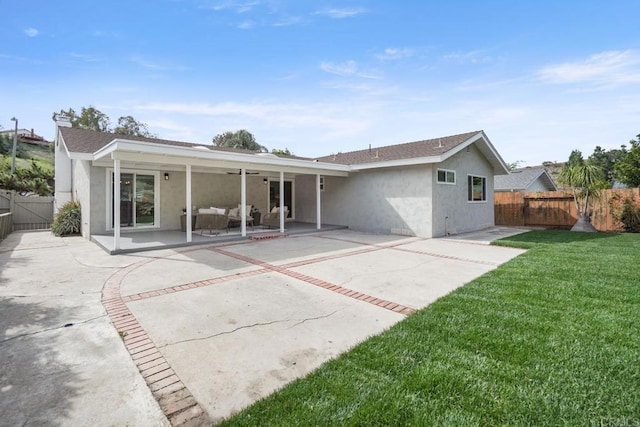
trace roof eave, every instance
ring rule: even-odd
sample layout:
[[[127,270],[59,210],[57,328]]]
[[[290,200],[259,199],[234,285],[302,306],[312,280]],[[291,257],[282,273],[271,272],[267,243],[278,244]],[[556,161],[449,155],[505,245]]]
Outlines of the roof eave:
[[[227,161],[242,164],[265,165],[302,168],[321,171],[326,170],[348,173],[350,169],[349,165],[344,165],[297,159],[277,157],[261,157],[254,154],[229,152],[190,147],[173,146],[139,141],[134,141],[117,138],[93,154],[91,159],[97,161],[118,152],[128,152],[160,155],[165,156],[168,161],[171,157],[183,159],[194,158],[208,160]]]

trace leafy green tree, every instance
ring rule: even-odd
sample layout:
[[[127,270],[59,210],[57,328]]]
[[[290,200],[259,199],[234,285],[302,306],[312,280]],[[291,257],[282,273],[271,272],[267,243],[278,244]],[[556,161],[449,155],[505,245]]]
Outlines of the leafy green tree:
[[[631,140],[630,143],[631,147],[628,151],[623,144],[624,155],[615,163],[615,175],[618,180],[629,187],[640,187],[640,133],[635,140]]]
[[[590,205],[591,199],[599,197],[599,189],[603,187],[604,177],[602,169],[598,166],[584,160],[579,150],[573,150],[569,159],[560,172],[559,177],[559,182],[569,187],[573,194],[578,218],[578,220],[571,231],[585,231],[594,232],[597,230],[590,224]]]
[[[608,188],[612,187],[616,178],[615,165],[625,154],[625,148],[623,145],[621,149],[604,150],[601,146],[596,146],[593,153],[589,156],[588,160],[590,163],[599,167],[603,170],[604,177],[608,184]]]
[[[130,116],[121,116],[118,120],[118,125],[113,131],[113,133],[121,135],[138,136],[152,138],[157,138],[157,135],[150,132],[146,123],[139,122],[136,119],[129,115]]]
[[[59,114],[63,114],[70,118],[70,121],[73,127],[98,131],[103,132],[110,132],[110,118],[104,113],[92,106],[88,107],[82,107],[80,115],[78,115],[74,109],[70,108],[67,110],[60,110]],[[54,119],[56,114],[54,113]]]
[[[273,154],[280,155],[291,156],[294,154],[287,148],[283,149],[272,149],[271,153]]]
[[[267,148],[259,144],[252,133],[244,129],[242,129],[235,132],[228,131],[217,135],[213,138],[214,145],[220,147],[244,149],[252,151],[268,152]]]

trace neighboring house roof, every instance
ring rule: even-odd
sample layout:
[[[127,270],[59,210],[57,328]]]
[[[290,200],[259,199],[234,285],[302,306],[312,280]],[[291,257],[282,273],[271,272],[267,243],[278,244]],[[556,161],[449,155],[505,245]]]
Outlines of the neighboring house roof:
[[[543,166],[537,166],[535,167],[531,167],[516,169],[512,171],[507,175],[498,175],[494,177],[494,191],[528,191],[537,181],[545,188],[549,191],[555,191],[557,188],[553,180],[546,170]]]

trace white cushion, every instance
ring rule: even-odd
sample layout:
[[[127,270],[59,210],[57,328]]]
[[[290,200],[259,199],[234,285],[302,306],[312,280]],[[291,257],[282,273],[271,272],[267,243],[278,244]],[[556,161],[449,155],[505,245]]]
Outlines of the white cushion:
[[[221,215],[224,215],[226,213],[226,209],[224,208],[215,208],[216,212]]]
[[[271,213],[277,213],[279,212],[279,208],[276,206],[274,206],[271,211]]]
[[[231,208],[229,211],[229,216],[237,217],[238,215],[238,208]]]
[[[198,213],[205,214],[211,214],[216,213],[218,212],[214,209],[200,208],[198,211]]]

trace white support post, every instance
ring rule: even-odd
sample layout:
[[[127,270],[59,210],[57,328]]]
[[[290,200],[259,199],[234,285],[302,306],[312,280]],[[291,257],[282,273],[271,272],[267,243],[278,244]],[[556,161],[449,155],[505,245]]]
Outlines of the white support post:
[[[322,229],[321,228],[321,178],[320,174],[317,174],[316,177],[316,225],[318,230]]]
[[[284,185],[284,172],[280,170],[279,193],[279,208],[280,216],[279,214],[280,222],[280,233],[284,233],[285,231],[284,225],[285,223],[284,201],[285,197],[284,190],[285,186]]]
[[[186,216],[185,220],[186,228],[186,239],[187,243],[193,242],[192,241],[192,186],[191,165],[187,163],[186,168]]]
[[[246,209],[246,168],[241,168],[241,210],[240,214],[241,220],[241,236],[246,237],[247,230],[246,227],[246,218],[247,214]]]
[[[120,249],[120,224],[121,220],[120,216],[121,204],[120,195],[121,189],[120,182],[121,178],[120,165],[120,159],[114,159],[114,168],[113,207],[113,217],[114,225],[113,223],[114,239],[114,246],[113,250],[116,251]]]

